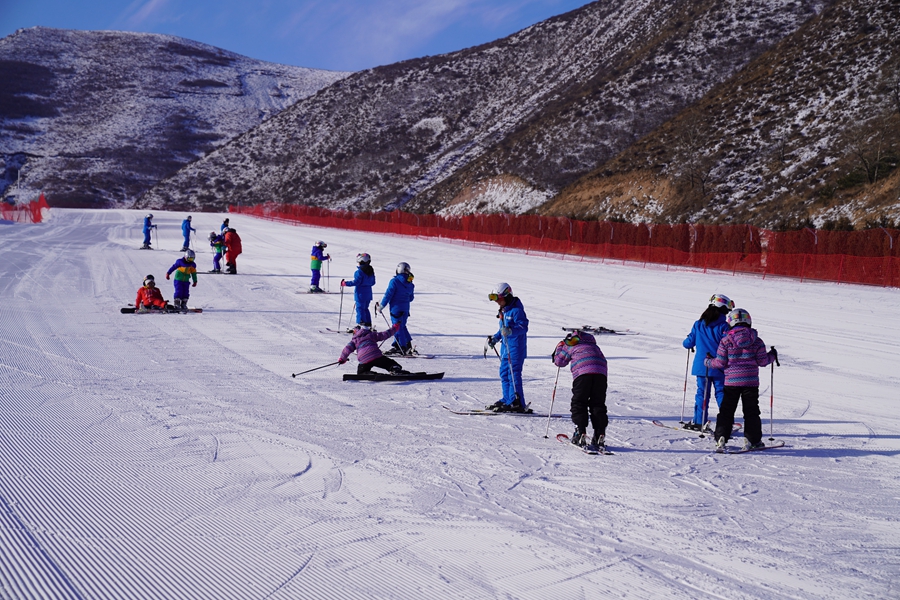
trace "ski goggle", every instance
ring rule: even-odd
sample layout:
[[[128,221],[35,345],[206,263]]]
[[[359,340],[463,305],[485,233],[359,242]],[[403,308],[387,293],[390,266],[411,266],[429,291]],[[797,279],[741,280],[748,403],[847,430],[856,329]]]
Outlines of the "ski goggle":
[[[733,301],[725,296],[719,294],[715,294],[710,297],[709,304],[717,306],[724,306],[730,310],[734,310],[735,306]]]
[[[499,294],[493,292],[488,294],[488,297],[490,301],[496,302],[500,296]]]
[[[155,281],[153,280],[145,280],[143,285],[146,287],[155,287]]]
[[[580,337],[576,334],[568,334],[564,340],[567,346],[572,346],[577,345],[580,341]]]

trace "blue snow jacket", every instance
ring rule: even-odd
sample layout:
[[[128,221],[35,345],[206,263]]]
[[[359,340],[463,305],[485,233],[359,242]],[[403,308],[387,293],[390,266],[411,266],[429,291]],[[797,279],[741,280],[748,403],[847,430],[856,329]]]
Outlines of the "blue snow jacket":
[[[721,315],[710,327],[701,318],[695,322],[691,331],[683,342],[683,348],[696,348],[691,374],[695,376],[706,376],[707,372],[704,363],[707,353],[716,355],[720,342],[726,334],[728,329],[725,316]],[[709,368],[709,376],[715,378],[724,378],[724,374],[720,369]]]
[[[505,343],[501,347],[501,358],[505,360],[506,355],[509,354],[510,358],[514,364],[523,362],[527,355],[527,335],[529,322],[522,303],[517,297],[512,297],[511,301],[500,309],[500,327],[510,328],[510,332],[505,339]],[[500,342],[503,338],[500,329],[493,336],[494,343]]]
[[[381,304],[382,307],[390,305],[390,313],[392,316],[409,315],[410,305],[414,298],[414,284],[411,276],[401,273],[392,278],[384,294]]]
[[[151,229],[156,227],[156,225],[153,225],[149,216],[144,218],[143,233],[145,234],[149,233]]]
[[[190,232],[192,231],[197,232],[191,225],[191,221],[184,219],[182,225],[182,230],[183,234],[186,239],[190,237]]]
[[[354,299],[358,305],[368,305],[373,299],[372,288],[376,282],[374,270],[370,265],[357,267],[353,280],[349,280],[345,281],[345,286],[351,287],[355,287],[354,295]]]

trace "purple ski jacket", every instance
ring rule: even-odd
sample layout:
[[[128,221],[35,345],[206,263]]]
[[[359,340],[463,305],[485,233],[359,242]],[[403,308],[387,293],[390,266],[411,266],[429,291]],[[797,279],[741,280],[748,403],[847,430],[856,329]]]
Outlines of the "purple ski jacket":
[[[725,374],[725,385],[732,387],[759,387],[759,367],[765,367],[774,361],[774,353],[766,352],[765,345],[755,329],[739,326],[730,330],[719,344],[716,358],[707,358],[704,363],[710,367],[723,370]]]
[[[552,357],[553,363],[559,367],[565,367],[571,363],[571,371],[574,379],[585,374],[598,374],[607,375],[607,360],[592,335],[579,331],[580,342],[574,346],[569,346],[562,341],[558,345]]]
[[[355,331],[349,344],[345,347],[340,356],[341,361],[347,360],[350,355],[354,350],[357,351],[357,356],[359,364],[366,364],[376,360],[383,355],[377,343],[392,337],[401,326],[397,322],[392,328],[382,332],[375,332],[369,329],[359,328]]]

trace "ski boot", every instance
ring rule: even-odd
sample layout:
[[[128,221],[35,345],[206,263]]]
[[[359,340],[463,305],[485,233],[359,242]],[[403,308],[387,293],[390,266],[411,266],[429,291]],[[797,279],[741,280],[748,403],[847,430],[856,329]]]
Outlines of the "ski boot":
[[[152,249],[152,247],[148,244],[143,244],[140,249]]]
[[[594,452],[599,452],[605,449],[605,434],[595,432],[592,438],[590,443],[585,447],[586,450]]]
[[[586,444],[586,430],[577,426],[571,438],[570,443],[578,447],[582,447],[583,448]]]
[[[700,431],[701,427],[697,424],[693,422],[691,422],[683,424],[683,429],[687,430],[696,431]]]
[[[715,453],[726,453],[726,447],[727,439],[723,436],[716,439],[716,446]]]
[[[745,438],[744,444],[742,448],[743,451],[756,450],[766,447],[764,443],[760,440],[759,442],[755,443],[750,442],[750,440]]]

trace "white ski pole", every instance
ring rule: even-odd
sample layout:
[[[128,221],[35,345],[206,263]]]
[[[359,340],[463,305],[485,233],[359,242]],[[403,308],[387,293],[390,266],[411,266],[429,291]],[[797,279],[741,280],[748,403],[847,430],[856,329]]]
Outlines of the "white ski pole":
[[[549,412],[548,417],[547,427],[544,438],[547,439],[549,434],[550,421],[552,417],[552,413],[559,376],[562,367],[558,367],[558,369],[551,398],[551,403]]]
[[[688,376],[690,361],[690,356],[692,351],[693,353],[693,348],[688,349],[686,367],[684,383],[684,392],[680,423],[684,425],[684,413],[686,401],[686,395]]]

